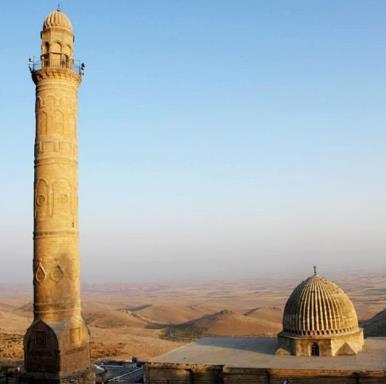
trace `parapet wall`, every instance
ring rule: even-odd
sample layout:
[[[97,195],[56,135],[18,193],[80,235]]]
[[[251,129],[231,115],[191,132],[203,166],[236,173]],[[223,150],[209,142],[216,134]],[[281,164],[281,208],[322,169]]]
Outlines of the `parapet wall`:
[[[247,384],[251,383],[258,384],[282,384],[287,382],[293,384],[375,384],[386,383],[386,371],[372,371],[358,372],[342,370],[329,370],[281,369],[244,368],[216,365],[186,364],[162,363],[157,363],[151,362],[146,365],[145,372],[145,384],[152,384]]]

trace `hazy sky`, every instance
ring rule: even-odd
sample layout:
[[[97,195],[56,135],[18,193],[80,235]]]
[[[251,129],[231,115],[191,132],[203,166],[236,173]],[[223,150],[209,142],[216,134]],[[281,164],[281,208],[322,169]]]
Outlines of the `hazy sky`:
[[[74,24],[77,57],[86,63],[86,74],[79,93],[80,206],[82,274],[85,281],[123,281],[205,277],[250,276],[287,271],[309,275],[315,262],[321,272],[358,269],[382,270],[386,265],[386,2],[369,0],[301,1],[215,0],[64,0],[62,7]],[[39,55],[41,26],[44,18],[56,5],[56,1],[19,1],[2,3],[0,30],[1,80],[0,95],[1,129],[0,152],[0,250],[1,256],[0,281],[32,282],[32,210],[34,119],[34,88],[27,66],[28,56]]]

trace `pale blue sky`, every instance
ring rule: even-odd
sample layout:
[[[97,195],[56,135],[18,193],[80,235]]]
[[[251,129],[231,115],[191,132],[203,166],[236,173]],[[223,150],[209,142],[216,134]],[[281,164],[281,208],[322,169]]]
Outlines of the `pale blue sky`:
[[[77,57],[86,63],[86,73],[79,95],[80,191],[81,251],[84,281],[125,281],[215,276],[257,276],[272,272],[311,273],[313,264],[317,263],[322,274],[347,268],[378,270],[386,266],[386,69],[386,1],[332,1],[186,0],[136,0],[83,1],[65,0],[62,7],[74,24]],[[1,281],[32,281],[32,203],[34,116],[34,87],[27,68],[28,57],[39,54],[42,19],[56,6],[56,1],[9,1],[2,5],[0,32],[1,73],[0,104],[1,111],[0,172],[3,180],[0,195]]]

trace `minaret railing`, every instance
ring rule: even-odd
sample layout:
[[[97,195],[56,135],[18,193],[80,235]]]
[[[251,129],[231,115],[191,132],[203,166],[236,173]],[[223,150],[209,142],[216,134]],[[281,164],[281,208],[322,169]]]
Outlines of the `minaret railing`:
[[[54,68],[71,70],[83,77],[84,73],[85,64],[79,61],[80,60],[75,60],[71,59],[68,55],[62,54],[52,53],[48,53],[43,55],[39,58],[34,57],[29,59],[29,68],[31,73],[35,72],[44,68]]]

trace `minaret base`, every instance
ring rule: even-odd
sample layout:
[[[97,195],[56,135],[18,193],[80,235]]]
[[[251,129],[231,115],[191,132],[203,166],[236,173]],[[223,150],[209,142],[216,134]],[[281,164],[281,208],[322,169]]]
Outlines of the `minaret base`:
[[[89,338],[87,326],[82,318],[73,317],[68,320],[55,322],[49,321],[35,320],[27,331],[24,340],[24,348],[26,352],[24,364],[25,368],[25,373],[22,380],[26,383],[48,383],[57,384],[61,383],[86,384],[90,384],[95,382],[94,368],[90,364]]]

